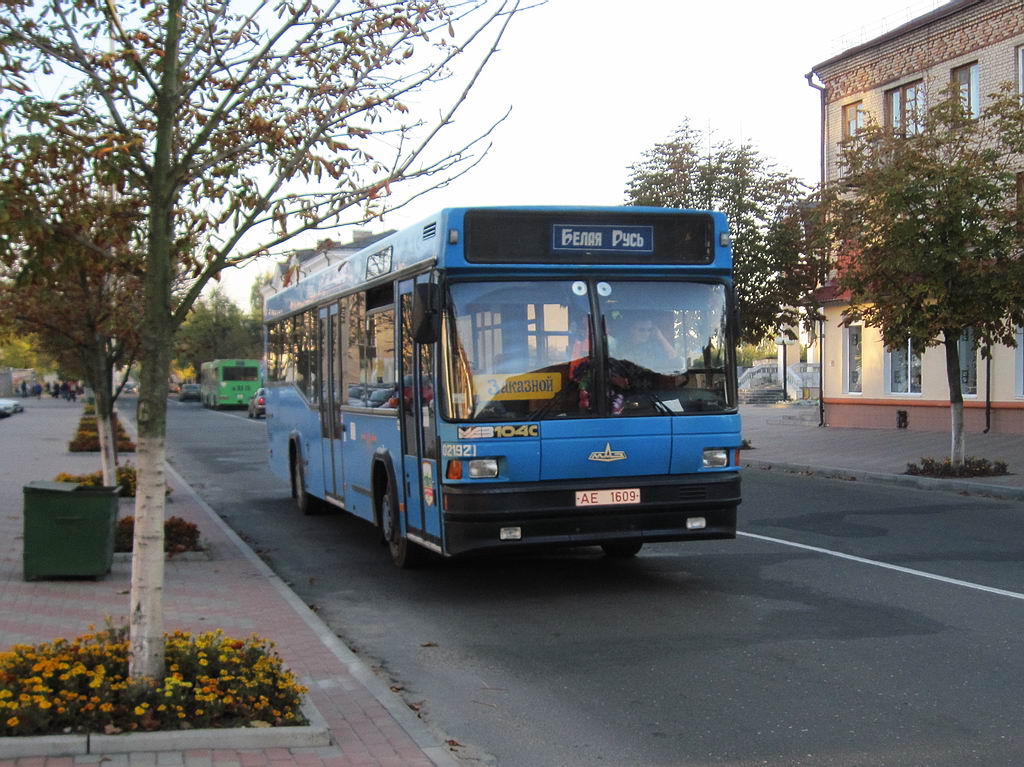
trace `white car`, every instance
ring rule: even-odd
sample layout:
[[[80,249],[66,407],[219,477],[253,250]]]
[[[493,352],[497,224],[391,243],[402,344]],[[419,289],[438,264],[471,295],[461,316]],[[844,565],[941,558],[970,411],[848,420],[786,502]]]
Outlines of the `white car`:
[[[12,399],[0,399],[0,417],[7,417],[23,410],[22,402]]]

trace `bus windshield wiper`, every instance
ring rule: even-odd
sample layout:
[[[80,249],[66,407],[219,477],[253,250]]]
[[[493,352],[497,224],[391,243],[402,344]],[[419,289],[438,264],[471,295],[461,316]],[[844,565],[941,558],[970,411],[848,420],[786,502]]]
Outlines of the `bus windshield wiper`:
[[[637,392],[647,399],[658,413],[672,415],[673,411],[660,398],[649,392]]]

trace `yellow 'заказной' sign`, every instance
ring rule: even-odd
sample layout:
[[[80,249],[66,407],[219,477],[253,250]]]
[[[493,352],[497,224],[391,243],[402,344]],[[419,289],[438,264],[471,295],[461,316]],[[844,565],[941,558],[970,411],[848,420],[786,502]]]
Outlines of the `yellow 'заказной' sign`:
[[[494,374],[474,376],[474,386],[479,394],[493,401],[512,400],[549,399],[561,390],[561,374],[552,372],[511,375]]]

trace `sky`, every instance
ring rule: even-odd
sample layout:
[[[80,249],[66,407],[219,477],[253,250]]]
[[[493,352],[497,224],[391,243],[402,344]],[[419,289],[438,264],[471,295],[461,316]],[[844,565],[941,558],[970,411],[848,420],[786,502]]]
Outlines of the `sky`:
[[[943,4],[943,0],[864,0],[855,3],[815,0],[722,0],[711,3],[682,0],[552,0],[513,19],[499,52],[490,63],[459,114],[454,133],[482,132],[511,107],[511,115],[495,130],[491,151],[468,175],[363,228],[376,232],[412,225],[445,207],[468,205],[622,205],[630,166],[640,161],[644,152],[667,139],[684,120],[719,139],[751,143],[780,168],[812,184],[819,182],[820,95],[804,79],[814,65]],[[247,308],[253,278],[271,268],[271,262],[263,260],[242,269],[227,270],[221,282],[234,300]],[[327,235],[343,243],[352,239],[350,230],[340,229],[295,243],[295,247],[310,247]],[[395,197],[402,199],[402,186],[394,187]]]

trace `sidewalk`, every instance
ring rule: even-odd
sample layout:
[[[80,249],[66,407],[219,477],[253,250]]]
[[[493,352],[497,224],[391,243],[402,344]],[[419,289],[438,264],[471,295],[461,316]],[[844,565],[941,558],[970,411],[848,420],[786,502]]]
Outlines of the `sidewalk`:
[[[0,767],[76,767],[80,765],[187,767],[248,767],[258,765],[318,767],[456,765],[455,758],[412,712],[372,671],[343,645],[329,629],[169,467],[168,479],[173,488],[166,512],[196,523],[209,550],[208,560],[173,558],[167,562],[165,590],[165,629],[199,632],[221,628],[229,635],[243,637],[256,633],[273,641],[285,664],[308,689],[315,719],[330,730],[330,746],[262,746],[250,738],[265,735],[267,730],[230,730],[213,747],[79,756],[31,756],[21,752],[15,738],[0,738]],[[66,449],[84,407],[58,399],[24,399],[25,412],[0,420],[3,474],[0,478],[0,652],[17,643],[34,644],[86,634],[90,625],[101,626],[109,615],[115,622],[126,622],[131,561],[117,555],[111,573],[97,580],[39,580],[26,583],[22,577],[22,486],[33,480],[52,480],[59,472],[89,473],[100,468],[97,453],[73,454]],[[132,514],[132,500],[122,500],[121,515]]]
[[[742,452],[743,465],[751,469],[811,472],[819,475],[873,480],[926,489],[988,495],[996,497],[1024,500],[1024,435],[968,433],[965,437],[967,455],[1007,463],[1011,474],[1005,476],[976,478],[965,480],[923,478],[904,474],[908,463],[919,463],[923,456],[943,460],[949,456],[951,435],[947,432],[929,432],[891,429],[861,429],[818,426],[818,405],[788,404],[775,406],[741,406],[742,434],[752,448]]]

